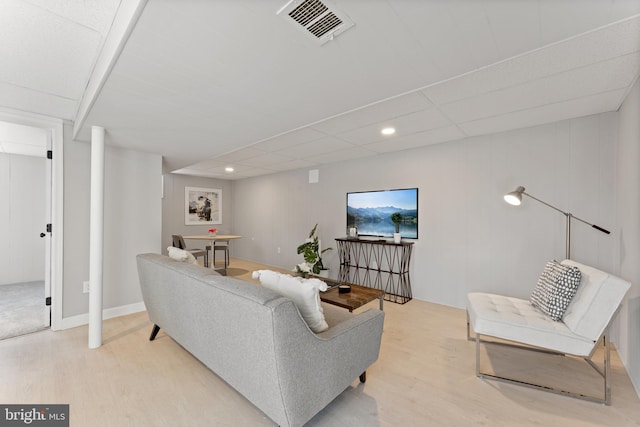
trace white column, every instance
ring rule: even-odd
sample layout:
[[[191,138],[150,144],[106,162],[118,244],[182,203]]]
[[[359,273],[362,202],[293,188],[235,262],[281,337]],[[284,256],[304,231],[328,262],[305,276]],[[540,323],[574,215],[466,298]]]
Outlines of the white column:
[[[92,349],[99,348],[102,344],[103,278],[103,240],[104,234],[103,230],[104,216],[104,153],[105,149],[104,142],[105,129],[97,126],[92,126],[91,143],[91,184],[90,207],[90,272],[89,276],[90,284],[89,307],[89,329],[88,346]]]

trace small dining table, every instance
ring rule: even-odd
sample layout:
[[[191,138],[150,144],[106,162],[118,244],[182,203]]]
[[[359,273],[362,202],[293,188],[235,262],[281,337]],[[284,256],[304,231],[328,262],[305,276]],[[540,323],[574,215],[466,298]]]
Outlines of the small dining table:
[[[208,234],[206,235],[201,235],[183,236],[183,239],[209,241],[209,244],[212,250],[212,252],[214,248],[214,244],[216,240],[222,240],[226,241],[240,238],[243,236],[235,235]],[[210,268],[214,269],[216,267],[212,261],[210,264]],[[226,270],[226,263],[225,268]]]

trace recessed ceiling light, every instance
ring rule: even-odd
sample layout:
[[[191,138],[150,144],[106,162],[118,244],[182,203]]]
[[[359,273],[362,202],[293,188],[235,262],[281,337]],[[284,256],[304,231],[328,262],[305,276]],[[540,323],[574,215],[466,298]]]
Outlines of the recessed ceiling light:
[[[225,168],[225,172],[232,173],[230,172],[234,172],[234,168],[229,166]]]
[[[395,128],[391,127],[388,127],[383,129],[382,128],[381,133],[384,135],[391,135],[395,133],[396,132]]]

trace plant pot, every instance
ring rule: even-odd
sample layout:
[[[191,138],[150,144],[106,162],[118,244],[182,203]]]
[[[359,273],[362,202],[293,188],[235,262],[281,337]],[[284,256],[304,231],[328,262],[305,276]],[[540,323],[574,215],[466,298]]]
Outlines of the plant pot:
[[[399,233],[394,233],[393,237],[394,243],[401,243],[401,234]]]

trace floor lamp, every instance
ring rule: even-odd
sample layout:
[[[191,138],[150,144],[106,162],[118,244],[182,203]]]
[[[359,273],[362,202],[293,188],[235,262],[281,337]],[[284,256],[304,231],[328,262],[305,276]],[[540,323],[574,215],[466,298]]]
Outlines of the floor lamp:
[[[566,219],[566,258],[570,260],[571,223],[571,219],[575,219],[596,229],[606,234],[610,234],[610,231],[596,225],[587,222],[567,212],[565,212],[525,192],[525,188],[522,186],[518,186],[515,190],[505,195],[503,200],[512,205],[517,206],[521,204],[523,194],[565,215]]]

